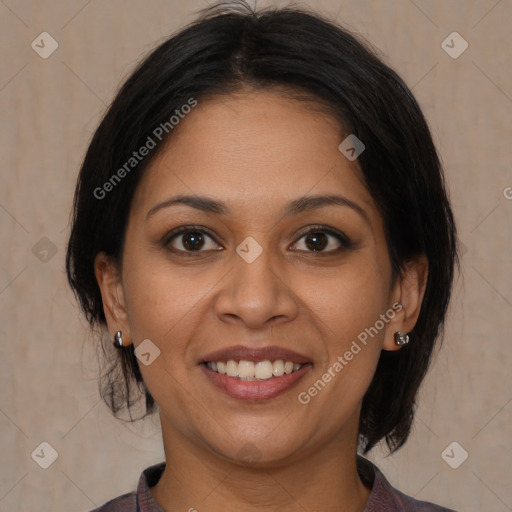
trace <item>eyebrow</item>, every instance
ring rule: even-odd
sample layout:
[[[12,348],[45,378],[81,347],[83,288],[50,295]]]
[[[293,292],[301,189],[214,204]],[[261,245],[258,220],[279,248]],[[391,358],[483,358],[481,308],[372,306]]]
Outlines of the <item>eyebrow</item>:
[[[283,213],[283,217],[288,217],[330,205],[334,205],[351,208],[355,211],[371,226],[371,222],[369,217],[365,210],[357,203],[343,196],[330,194],[331,195],[325,195],[303,196],[288,203],[285,207]],[[163,209],[176,205],[183,204],[202,211],[219,215],[226,215],[230,213],[230,209],[226,203],[205,196],[189,195],[180,194],[171,198],[152,207],[146,215],[147,219]]]

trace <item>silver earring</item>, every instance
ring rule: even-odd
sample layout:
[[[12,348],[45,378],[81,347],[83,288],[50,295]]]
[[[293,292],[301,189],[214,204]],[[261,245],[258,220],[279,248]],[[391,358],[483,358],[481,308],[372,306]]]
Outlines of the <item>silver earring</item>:
[[[408,334],[397,331],[394,335],[394,339],[396,344],[401,347],[407,345],[409,342],[409,338]]]
[[[113,343],[115,347],[115,348],[120,349],[124,348],[123,347],[122,331],[117,331],[114,336],[114,340]]]

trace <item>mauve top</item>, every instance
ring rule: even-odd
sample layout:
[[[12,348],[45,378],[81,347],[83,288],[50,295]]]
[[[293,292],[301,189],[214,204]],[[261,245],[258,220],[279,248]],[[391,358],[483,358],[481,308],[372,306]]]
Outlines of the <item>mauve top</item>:
[[[415,500],[392,487],[382,473],[375,465],[365,458],[357,456],[357,469],[362,481],[372,490],[363,512],[456,512],[450,509],[428,502]],[[136,492],[128,493],[113,499],[90,512],[166,512],[154,499],[149,489],[157,483],[165,468],[165,462],[145,468],[140,477]],[[189,507],[194,510],[193,506]]]

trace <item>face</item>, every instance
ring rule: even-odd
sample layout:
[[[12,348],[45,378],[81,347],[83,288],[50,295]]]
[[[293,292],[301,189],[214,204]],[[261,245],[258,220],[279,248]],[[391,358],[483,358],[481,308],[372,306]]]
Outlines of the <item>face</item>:
[[[299,102],[269,91],[249,92],[200,102],[180,124],[180,131],[153,161],[138,186],[130,212],[121,272],[101,271],[101,257],[97,259],[97,276],[101,286],[110,333],[122,328],[124,340],[138,346],[148,338],[161,352],[148,366],[138,361],[145,383],[159,406],[164,437],[187,442],[219,457],[237,461],[246,458],[248,451],[263,464],[292,460],[337,444],[355,445],[361,401],[371,381],[382,349],[394,350],[393,332],[407,329],[414,316],[413,293],[404,294],[404,281],[393,280],[381,215],[360,177],[356,162],[349,161],[337,148],[345,136],[337,122]],[[215,372],[203,362],[225,362],[230,359],[256,362],[267,359],[271,362],[257,365],[257,377],[271,371],[271,379],[249,381]],[[209,198],[213,203],[169,203],[178,195]],[[250,363],[227,364],[230,372],[252,372]],[[251,350],[212,355],[216,351],[242,346]],[[308,201],[312,196],[339,196],[337,201]],[[290,374],[287,359],[303,366]],[[400,311],[391,307],[399,301],[406,306]],[[270,346],[277,346],[276,352],[264,352]]]

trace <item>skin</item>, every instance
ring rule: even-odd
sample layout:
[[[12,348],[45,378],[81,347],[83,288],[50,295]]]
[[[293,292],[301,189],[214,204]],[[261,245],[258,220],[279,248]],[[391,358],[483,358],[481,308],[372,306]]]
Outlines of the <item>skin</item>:
[[[251,511],[362,511],[370,494],[356,472],[357,430],[362,399],[372,379],[381,350],[398,350],[392,334],[411,331],[417,320],[425,288],[427,265],[424,256],[411,261],[403,275],[393,279],[381,215],[360,178],[357,161],[350,162],[337,148],[345,136],[335,120],[277,92],[259,90],[201,101],[183,121],[165,149],[155,158],[139,184],[131,207],[121,267],[100,252],[94,262],[110,335],[122,329],[124,344],[138,345],[148,337],[162,352],[148,367],[138,362],[147,386],[159,406],[167,468],[151,493],[166,512],[193,510],[214,512],[230,510]],[[231,398],[210,383],[197,363],[208,352],[237,344],[259,347],[276,344],[308,356],[314,365],[295,387],[280,396],[258,403]],[[306,406],[298,402],[297,394],[310,388],[365,329],[373,325],[396,301],[404,306]],[[363,208],[368,220],[351,207],[331,205],[287,217],[281,215],[285,204],[303,195],[333,194],[343,195]],[[147,218],[152,207],[179,193],[203,195],[225,202],[231,210],[227,215],[206,213],[183,204],[164,208]],[[179,235],[165,247],[161,240],[173,228],[194,225],[209,228],[214,236],[205,235],[199,252],[190,249],[190,237]],[[336,237],[327,233],[322,257],[305,234],[316,223],[342,231],[353,243],[346,249]],[[264,250],[251,264],[236,254],[237,246],[250,235]],[[257,461],[250,463],[243,458],[248,451]]]

